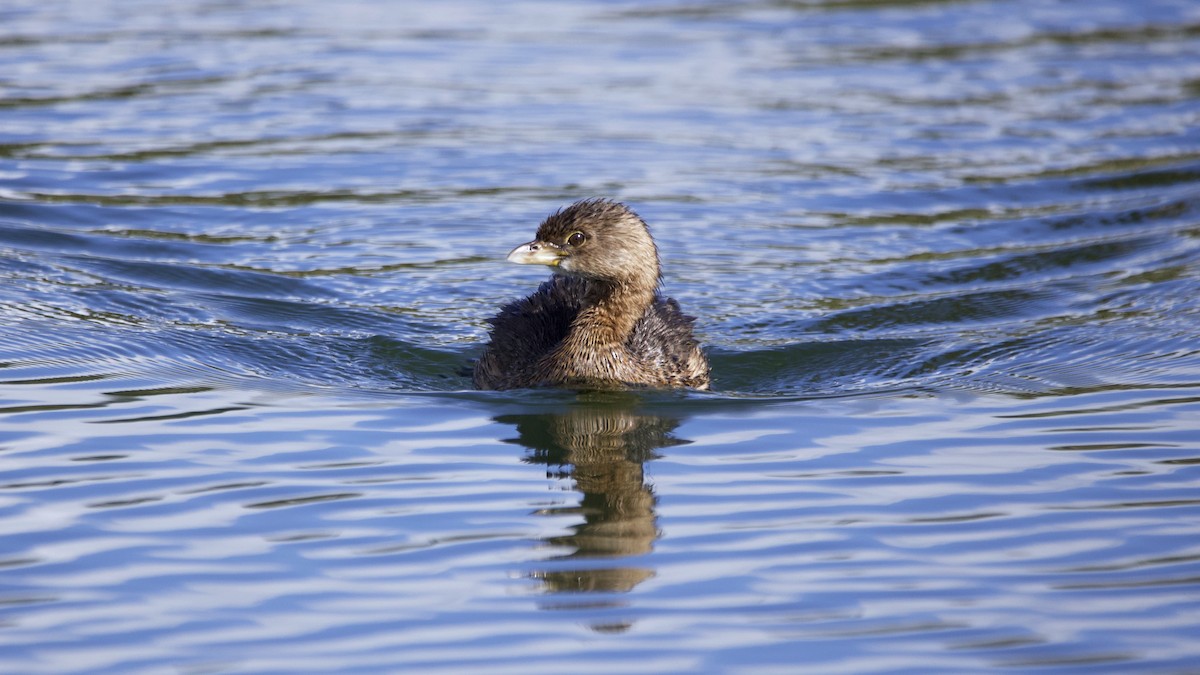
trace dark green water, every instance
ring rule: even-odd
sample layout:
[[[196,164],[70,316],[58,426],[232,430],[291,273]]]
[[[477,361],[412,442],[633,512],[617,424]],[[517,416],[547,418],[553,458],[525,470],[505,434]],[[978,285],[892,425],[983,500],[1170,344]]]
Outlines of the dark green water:
[[[0,8],[0,672],[743,672],[1190,672],[1200,652],[1200,74],[1200,6],[1186,0],[1143,2],[368,3],[15,2]],[[712,393],[473,392],[463,370],[482,347],[488,318],[501,303],[533,290],[546,273],[502,262],[552,210],[589,195],[625,200],[649,221],[664,257],[665,290],[693,315],[715,369]]]

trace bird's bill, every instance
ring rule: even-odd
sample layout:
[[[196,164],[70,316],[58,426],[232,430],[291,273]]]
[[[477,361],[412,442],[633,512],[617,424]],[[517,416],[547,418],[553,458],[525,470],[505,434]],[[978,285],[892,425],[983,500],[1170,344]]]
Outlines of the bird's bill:
[[[507,261],[519,264],[539,264],[553,266],[558,266],[561,261],[566,254],[559,246],[536,240],[519,245],[508,254]]]

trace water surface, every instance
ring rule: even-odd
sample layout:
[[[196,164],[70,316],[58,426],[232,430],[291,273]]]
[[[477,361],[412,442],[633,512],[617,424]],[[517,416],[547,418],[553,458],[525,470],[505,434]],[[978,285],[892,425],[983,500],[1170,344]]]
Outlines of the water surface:
[[[1188,672],[1200,655],[1200,252],[1200,8],[1186,1],[1081,3],[993,2],[503,3],[144,3],[11,2],[0,10],[0,667],[4,672],[458,672],[474,668],[518,672],[971,672]],[[693,314],[715,369],[712,393],[473,392],[464,371],[486,340],[486,319],[501,303],[532,290],[545,272],[502,263],[553,209],[590,195],[622,199],[649,220],[664,256],[665,290]]]

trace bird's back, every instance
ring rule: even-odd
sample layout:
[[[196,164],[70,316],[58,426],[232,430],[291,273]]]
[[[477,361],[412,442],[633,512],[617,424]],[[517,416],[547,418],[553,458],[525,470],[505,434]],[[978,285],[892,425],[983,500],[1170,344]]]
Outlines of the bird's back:
[[[492,326],[491,340],[474,369],[474,386],[485,389],[505,389],[554,384],[556,365],[566,372],[568,364],[550,364],[550,383],[542,362],[567,336],[582,307],[588,283],[577,278],[555,275],[530,296],[506,305],[490,322]],[[709,366],[692,333],[693,318],[683,314],[675,300],[658,296],[636,323],[624,346],[630,357],[634,377],[617,384],[637,384],[649,386],[707,388],[709,381]]]
[[[682,386],[706,390],[709,384],[709,365],[693,335],[694,318],[684,314],[675,299],[658,297],[635,326],[625,346],[643,365],[647,377],[652,385],[675,387]]]

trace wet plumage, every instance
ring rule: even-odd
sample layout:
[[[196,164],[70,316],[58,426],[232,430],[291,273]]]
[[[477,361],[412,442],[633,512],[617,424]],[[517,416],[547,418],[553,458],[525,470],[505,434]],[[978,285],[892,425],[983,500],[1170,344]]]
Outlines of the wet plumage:
[[[530,296],[504,306],[493,320],[490,341],[474,368],[474,385],[482,390],[546,386],[593,388],[654,387],[707,389],[709,382],[709,365],[692,334],[693,319],[683,314],[676,302],[659,294],[660,271],[657,249],[643,220],[624,205],[606,199],[581,200],[547,218],[539,227],[535,240],[517,247],[509,255],[510,262],[550,265],[556,273]]]

